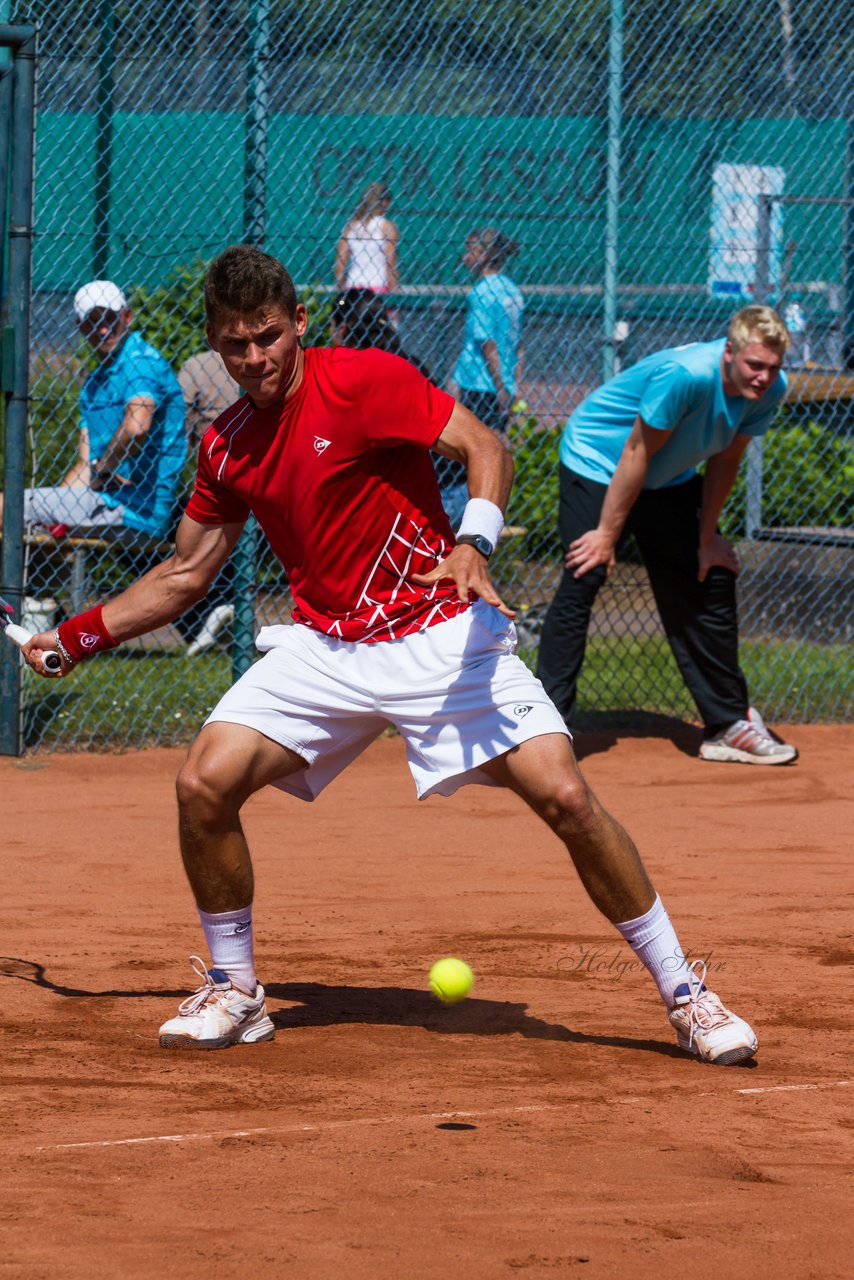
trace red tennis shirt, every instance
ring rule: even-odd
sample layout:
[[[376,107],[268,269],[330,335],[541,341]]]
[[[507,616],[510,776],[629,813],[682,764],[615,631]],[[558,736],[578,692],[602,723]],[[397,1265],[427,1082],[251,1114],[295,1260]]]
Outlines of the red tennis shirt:
[[[259,409],[245,396],[216,419],[202,437],[195,486],[185,513],[200,524],[237,523],[253,513],[286,572],[295,601],[293,620],[344,640],[369,642],[398,638],[457,615],[468,606],[457,599],[454,584],[444,581],[428,589],[412,582],[412,574],[430,571],[453,547],[453,534],[441,501],[429,450],[445,426],[455,405],[453,398],[432,384],[404,359],[378,350],[307,348],[302,382],[294,395],[282,403]]]

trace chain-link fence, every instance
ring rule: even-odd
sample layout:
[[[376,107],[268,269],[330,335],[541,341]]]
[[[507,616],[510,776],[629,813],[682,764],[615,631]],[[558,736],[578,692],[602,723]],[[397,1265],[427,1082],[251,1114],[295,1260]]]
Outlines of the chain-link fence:
[[[837,720],[851,712],[854,334],[854,32],[843,0],[725,6],[706,0],[464,5],[457,0],[326,3],[313,9],[284,0],[12,3],[11,20],[39,23],[29,484],[54,486],[70,474],[78,458],[81,383],[93,359],[76,326],[72,298],[83,282],[108,278],[126,292],[137,331],[177,373],[205,348],[200,286],[204,263],[229,243],[250,239],[285,261],[310,305],[310,342],[327,342],[329,308],[348,266],[341,259],[342,232],[369,184],[387,185],[397,233],[397,270],[388,299],[404,349],[444,385],[459,355],[471,279],[462,258],[467,235],[491,226],[519,247],[505,267],[524,295],[524,364],[512,437],[518,474],[495,571],[505,597],[519,609],[522,653],[533,660],[542,617],[559,579],[561,551],[556,528],[558,440],[569,411],[605,377],[657,348],[723,336],[731,311],[751,300],[769,300],[785,313],[795,336],[789,397],[762,450],[753,444],[723,518],[725,530],[740,546],[742,658],[754,700],[774,719]],[[60,684],[24,679],[24,741],[65,747],[186,740],[240,665],[255,621],[288,618],[288,586],[280,566],[243,544],[234,574],[193,617],[99,659]],[[664,638],[643,568],[629,546],[596,607],[580,695],[579,724],[605,712],[695,715]],[[59,527],[26,530],[26,592],[31,620],[62,616],[112,592],[163,553],[193,471],[190,459],[174,489],[170,519],[121,537],[76,537]],[[187,402],[205,416],[202,365],[181,381]]]

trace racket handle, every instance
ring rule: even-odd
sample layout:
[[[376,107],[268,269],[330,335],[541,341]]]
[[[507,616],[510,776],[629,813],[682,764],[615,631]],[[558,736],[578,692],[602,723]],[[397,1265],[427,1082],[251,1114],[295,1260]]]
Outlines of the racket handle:
[[[24,645],[32,638],[32,634],[18,624],[10,623],[5,626],[6,633],[10,639],[20,647]],[[61,657],[56,651],[48,650],[42,654],[42,665],[44,670],[55,673],[61,671]]]

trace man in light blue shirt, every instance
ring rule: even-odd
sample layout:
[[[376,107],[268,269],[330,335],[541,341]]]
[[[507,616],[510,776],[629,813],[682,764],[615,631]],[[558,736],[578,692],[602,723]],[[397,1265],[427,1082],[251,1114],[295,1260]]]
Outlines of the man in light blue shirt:
[[[762,436],[770,428],[787,383],[781,367],[789,339],[783,322],[771,308],[751,306],[734,315],[726,339],[660,350],[593,391],[569,418],[560,445],[560,529],[565,552],[565,571],[543,627],[537,673],[567,722],[571,719],[593,601],[615,562],[615,550],[624,531],[633,533],[644,561],[669,643],[706,728],[699,755],[704,759],[763,764],[790,763],[798,751],[772,737],[758,713],[748,706],[746,681],[739,667],[735,581],[739,566],[733,546],[717,531],[717,522],[750,439]],[[695,468],[705,461],[705,474],[700,478]]]
[[[140,540],[123,532],[159,539],[170,533],[177,490],[186,453],[185,405],[181,388],[167,361],[137,334],[131,331],[132,313],[121,290],[111,281],[93,281],[78,290],[73,303],[79,329],[99,360],[80,392],[81,429],[76,460],[59,485],[25,490],[25,521],[53,530],[78,534],[112,534],[130,542]]]

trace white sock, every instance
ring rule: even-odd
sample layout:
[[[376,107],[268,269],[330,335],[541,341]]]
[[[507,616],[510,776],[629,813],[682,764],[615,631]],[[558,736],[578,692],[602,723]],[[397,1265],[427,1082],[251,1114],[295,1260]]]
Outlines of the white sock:
[[[215,914],[204,913],[200,908],[198,912],[211,958],[211,969],[223,971],[234,985],[244,992],[254,996],[256,988],[252,918],[252,904],[241,910]]]
[[[614,925],[653,977],[663,1001],[669,1009],[674,1007],[673,991],[680,985],[688,982],[688,968],[683,950],[680,946],[674,929],[660,899],[657,895],[652,907],[644,916]]]

